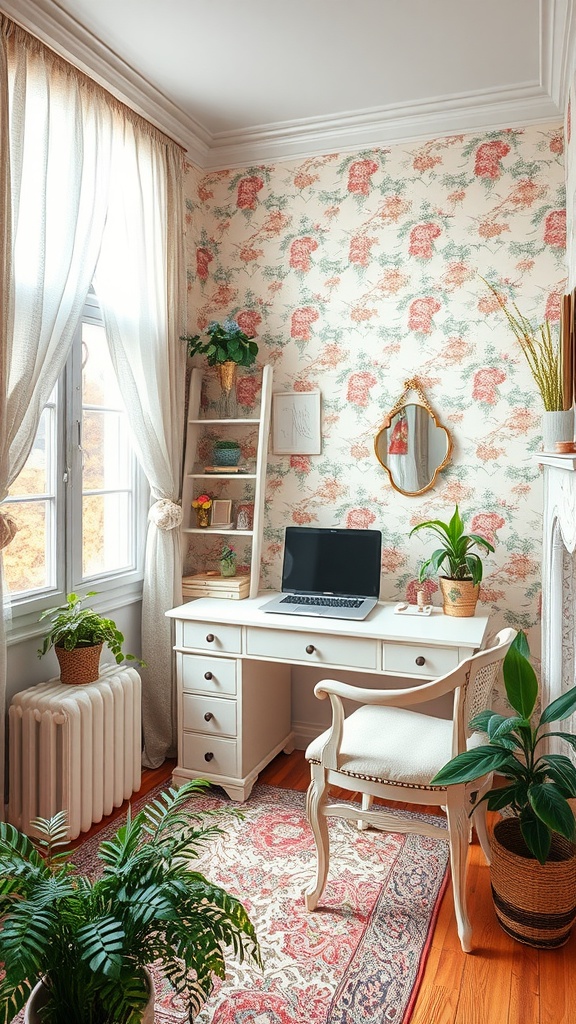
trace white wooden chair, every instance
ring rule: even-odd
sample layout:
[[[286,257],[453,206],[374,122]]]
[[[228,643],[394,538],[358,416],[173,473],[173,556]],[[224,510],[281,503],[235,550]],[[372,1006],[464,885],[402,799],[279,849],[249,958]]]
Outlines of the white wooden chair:
[[[307,797],[307,814],[317,848],[316,877],[304,894],[307,910],[314,910],[325,887],[329,866],[329,839],[326,818],[333,816],[357,821],[360,828],[371,826],[390,832],[416,833],[445,838],[447,828],[389,812],[372,802],[373,798],[442,807],[446,813],[454,900],[458,932],[463,951],[471,951],[471,928],[467,913],[465,883],[470,827],[469,814],[476,800],[490,785],[491,777],[469,783],[438,787],[429,782],[445,763],[472,744],[482,744],[483,738],[467,729],[470,718],[491,705],[492,690],[505,655],[516,634],[513,629],[504,629],[496,637],[494,646],[467,659],[449,673],[430,682],[398,690],[372,690],[332,680],[321,680],[314,689],[318,699],[330,698],[332,709],[332,727],[312,742],[305,753],[312,772]],[[412,710],[412,706],[454,692],[452,719],[438,718]],[[483,801],[473,814],[473,823],[488,863],[490,856]],[[329,785],[362,794],[362,808],[346,803],[330,801]],[[346,718],[342,701],[344,697],[362,705]]]

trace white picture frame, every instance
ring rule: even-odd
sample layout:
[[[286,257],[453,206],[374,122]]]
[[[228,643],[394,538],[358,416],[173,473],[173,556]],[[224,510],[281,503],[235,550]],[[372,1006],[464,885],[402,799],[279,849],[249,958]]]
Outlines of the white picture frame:
[[[272,398],[272,448],[274,454],[291,454],[310,455],[321,454],[321,394],[319,390],[303,392],[274,392]]]
[[[212,501],[211,512],[210,526],[214,528],[221,527],[228,527],[232,520],[232,501],[227,499],[216,499]]]

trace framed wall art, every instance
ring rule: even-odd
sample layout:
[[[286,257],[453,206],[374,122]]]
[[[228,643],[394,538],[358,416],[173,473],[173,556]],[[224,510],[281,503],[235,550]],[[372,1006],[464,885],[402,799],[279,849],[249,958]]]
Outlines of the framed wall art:
[[[317,390],[305,392],[277,392],[273,394],[272,413],[272,447],[274,454],[295,454],[308,455],[321,454],[321,393]]]
[[[210,525],[214,528],[218,527],[222,528],[226,528],[231,525],[232,515],[232,500],[215,499],[212,504],[211,513],[211,520]]]

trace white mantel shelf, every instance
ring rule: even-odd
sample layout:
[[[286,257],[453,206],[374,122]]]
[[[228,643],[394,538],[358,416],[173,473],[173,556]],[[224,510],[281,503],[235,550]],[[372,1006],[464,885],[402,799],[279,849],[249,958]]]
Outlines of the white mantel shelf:
[[[549,453],[542,452],[533,456],[534,461],[539,464],[570,471],[576,471],[576,454],[572,454]]]

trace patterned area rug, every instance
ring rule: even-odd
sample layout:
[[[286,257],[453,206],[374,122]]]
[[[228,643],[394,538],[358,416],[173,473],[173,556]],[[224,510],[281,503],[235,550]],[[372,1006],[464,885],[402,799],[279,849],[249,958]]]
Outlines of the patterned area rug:
[[[357,830],[353,824],[333,818],[329,823],[331,838],[331,865],[328,883],[317,911],[306,913],[302,894],[314,874],[315,855],[312,837],[305,816],[305,794],[256,784],[250,799],[242,807],[244,819],[224,819],[225,834],[213,840],[197,866],[211,879],[241,899],[257,928],[264,964],[264,971],[229,960],[227,980],[218,984],[196,1021],[200,1024],[407,1024],[410,1018],[442,895],[447,883],[448,842],[441,839]],[[156,969],[156,1024],[179,1024],[187,1019],[186,1009]],[[81,845],[72,858],[78,869],[85,873],[95,868],[98,843],[117,828],[115,823]],[[216,808],[230,806],[228,799],[212,793],[195,799],[195,807]]]

